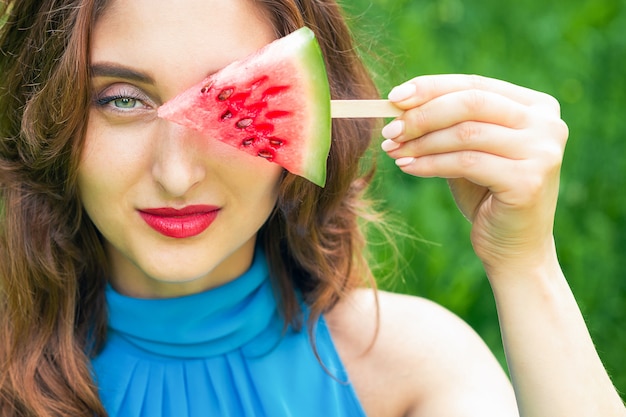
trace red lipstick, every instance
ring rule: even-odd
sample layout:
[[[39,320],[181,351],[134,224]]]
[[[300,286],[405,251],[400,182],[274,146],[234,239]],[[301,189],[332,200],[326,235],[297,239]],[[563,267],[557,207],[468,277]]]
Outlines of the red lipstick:
[[[140,209],[139,213],[143,220],[152,228],[163,235],[174,238],[186,238],[198,235],[208,228],[215,219],[219,211],[218,207],[206,205],[195,205],[177,209],[168,207],[158,208]]]

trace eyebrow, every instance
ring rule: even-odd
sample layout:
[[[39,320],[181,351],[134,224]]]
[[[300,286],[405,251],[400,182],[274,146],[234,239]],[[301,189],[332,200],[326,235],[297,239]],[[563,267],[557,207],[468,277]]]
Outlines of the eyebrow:
[[[134,81],[146,84],[154,84],[154,80],[152,76],[146,73],[127,67],[118,64],[108,63],[97,63],[90,66],[92,77],[104,77],[125,79],[127,80]]]

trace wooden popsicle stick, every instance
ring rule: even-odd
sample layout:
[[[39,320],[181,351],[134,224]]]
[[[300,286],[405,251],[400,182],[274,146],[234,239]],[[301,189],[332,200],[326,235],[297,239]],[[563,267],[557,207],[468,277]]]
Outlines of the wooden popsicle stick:
[[[388,100],[384,100],[331,100],[331,118],[378,118],[397,117],[404,111],[394,105]]]

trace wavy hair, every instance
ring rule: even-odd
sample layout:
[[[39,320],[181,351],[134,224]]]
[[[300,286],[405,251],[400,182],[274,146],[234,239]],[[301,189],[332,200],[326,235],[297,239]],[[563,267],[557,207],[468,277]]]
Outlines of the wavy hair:
[[[0,416],[106,416],[90,374],[90,359],[105,342],[107,317],[104,297],[107,269],[101,237],[83,210],[78,195],[76,176],[91,99],[88,49],[91,27],[108,0],[6,0],[0,3],[0,214]],[[283,177],[276,209],[258,234],[267,254],[280,307],[286,323],[300,329],[304,318],[296,295],[300,292],[310,307],[310,325],[352,289],[371,279],[363,254],[364,240],[358,226],[359,215],[367,208],[362,195],[371,178],[371,170],[363,170],[358,161],[370,145],[373,123],[360,120],[337,120],[333,122],[333,141],[328,162],[328,180],[324,189],[289,173]],[[333,98],[376,98],[377,90],[359,58],[340,9],[334,0],[261,0],[256,2],[275,26],[277,36],[282,36],[306,24],[316,33],[326,61]]]

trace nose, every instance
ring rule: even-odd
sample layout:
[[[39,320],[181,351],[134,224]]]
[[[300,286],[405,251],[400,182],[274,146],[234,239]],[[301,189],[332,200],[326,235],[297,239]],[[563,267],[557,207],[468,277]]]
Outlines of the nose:
[[[199,134],[192,130],[170,122],[162,121],[161,132],[159,136],[153,160],[152,175],[155,181],[166,195],[170,198],[179,198],[184,196],[205,178],[206,173],[198,147]]]

